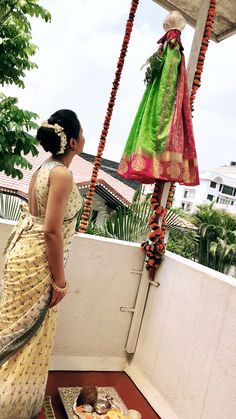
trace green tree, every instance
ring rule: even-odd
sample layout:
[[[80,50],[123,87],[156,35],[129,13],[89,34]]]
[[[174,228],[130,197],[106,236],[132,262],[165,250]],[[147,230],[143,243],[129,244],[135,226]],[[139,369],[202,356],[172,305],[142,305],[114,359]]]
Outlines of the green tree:
[[[150,230],[148,223],[148,219],[154,211],[151,208],[149,196],[144,197],[141,193],[141,188],[138,188],[135,193],[131,205],[128,207],[119,207],[110,214],[106,216],[103,225],[99,226],[94,223],[89,222],[86,232],[87,234],[91,234],[122,240],[134,242],[139,242],[143,241]],[[77,225],[77,230],[79,226],[82,212],[81,211],[78,218]]]
[[[122,240],[133,242],[142,242],[146,240],[147,235],[150,231],[150,228],[148,224],[148,220],[153,213],[150,201],[150,195],[143,196],[141,192],[141,186],[135,192],[132,202],[129,207],[119,207],[113,211],[110,215],[106,214],[104,221],[102,226],[96,224],[89,221],[86,233]],[[171,214],[175,212],[178,216],[178,223],[181,224],[181,219],[183,218],[184,212],[171,208],[166,218],[167,226],[174,234],[179,235],[179,241],[182,240],[183,235],[183,231],[182,227],[178,227],[168,220],[168,216],[170,213],[170,219],[172,218]],[[78,216],[77,225],[76,229],[79,229],[83,209],[82,208]],[[186,237],[187,237],[186,231],[184,230]],[[193,232],[191,236],[195,236]],[[182,254],[181,250],[178,254]],[[187,254],[183,256],[187,257]],[[192,239],[191,244],[192,246]]]
[[[171,251],[196,261],[204,265],[223,273],[228,274],[236,266],[236,217],[224,211],[214,208],[214,202],[208,205],[206,204],[198,206],[198,210],[195,214],[188,216],[190,221],[198,228],[197,233],[193,232],[192,233],[188,232],[181,236],[179,232],[171,231],[167,247]]]
[[[145,199],[145,201],[137,203],[133,202],[129,207],[117,208],[106,220],[103,227],[106,235],[117,239],[134,242],[142,242],[145,238],[147,234],[150,230],[148,223],[148,219],[153,212],[151,208],[149,203],[149,199]]]
[[[227,274],[231,266],[235,265],[236,261],[235,257],[236,245],[236,217],[222,210],[214,208],[214,204],[212,203],[209,205],[205,204],[198,207],[198,211],[193,217],[193,221],[198,228],[200,237],[197,258],[199,262],[214,269]]]
[[[50,13],[38,4],[38,0],[0,0],[0,82],[1,86],[13,84],[24,89],[24,84],[23,80],[26,71],[38,66],[30,60],[35,53],[38,47],[32,43],[31,27],[30,18],[35,16],[43,18],[46,22],[50,20]],[[35,113],[19,109],[17,98],[10,97],[0,94],[0,170],[5,171],[7,175],[22,178],[23,174],[20,168],[31,168],[30,163],[21,154],[27,155],[30,151],[33,155],[37,155],[36,142],[34,137],[30,134],[30,130],[37,128],[36,121],[38,117]]]
[[[183,229],[184,230],[178,229],[172,229],[169,233],[169,237],[167,243],[167,250],[189,259],[195,260],[199,243],[199,236],[196,231]]]

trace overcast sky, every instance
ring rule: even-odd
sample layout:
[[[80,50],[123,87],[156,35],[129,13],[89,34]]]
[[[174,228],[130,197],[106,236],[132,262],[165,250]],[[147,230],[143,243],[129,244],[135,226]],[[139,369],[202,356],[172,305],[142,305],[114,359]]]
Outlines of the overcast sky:
[[[34,59],[39,68],[28,73],[25,79],[25,89],[21,90],[14,87],[8,88],[5,92],[19,97],[20,107],[36,112],[41,120],[47,119],[56,109],[67,108],[75,111],[81,121],[86,139],[85,153],[96,154],[100,134],[123,37],[125,25],[131,0],[56,0],[44,0],[40,3],[52,13],[52,22],[47,24],[38,18],[32,21],[33,42],[40,48]],[[217,44],[212,41],[207,53],[201,87],[198,92],[195,105],[194,120],[195,137],[200,170],[204,170],[227,164],[232,160],[236,160],[236,149],[235,145],[236,121],[235,115],[236,79],[235,75],[236,61],[235,55],[236,43],[236,35]],[[140,67],[155,50],[157,41],[163,34],[162,23],[167,12],[151,0],[144,0],[140,2],[125,64],[105,150],[104,157],[117,161],[120,160],[134,117],[145,88],[143,83],[144,73],[140,71]],[[182,35],[186,58],[188,58],[194,30],[187,25]]]

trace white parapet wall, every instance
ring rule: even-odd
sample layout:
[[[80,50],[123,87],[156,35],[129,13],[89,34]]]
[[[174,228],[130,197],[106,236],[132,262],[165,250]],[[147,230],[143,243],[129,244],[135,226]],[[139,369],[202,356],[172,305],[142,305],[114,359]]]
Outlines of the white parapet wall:
[[[125,348],[127,343],[133,312],[121,311],[121,307],[132,309],[135,305],[141,277],[137,272],[142,271],[144,260],[144,254],[139,245],[116,240],[80,234],[75,234],[66,268],[66,274],[70,287],[67,295],[60,305],[58,324],[51,365],[51,369],[64,370],[84,370],[121,371],[125,368],[127,356]],[[0,221],[0,254],[1,254],[14,223]],[[0,264],[3,267],[3,258]]]
[[[66,270],[71,289],[61,304],[57,330],[51,365],[51,369],[76,370],[126,371],[162,419],[236,419],[236,279],[229,277],[168,252],[154,280],[161,284],[158,288],[150,285],[142,322],[134,356],[127,356],[126,349],[132,318],[140,317],[128,311],[121,311],[120,308],[141,307],[140,297],[143,293],[143,283],[146,272],[141,279],[144,257],[139,245],[87,235],[75,235]],[[1,254],[12,228],[12,223],[0,222],[0,250]],[[132,332],[132,342],[127,347],[133,346],[136,339]],[[138,324],[130,330],[138,329]]]
[[[126,346],[133,312],[123,312],[119,309],[123,307],[134,308],[141,278],[133,272],[143,269],[144,255],[139,245],[100,237],[79,234],[75,235],[66,270],[68,280],[71,284],[69,293],[61,305],[56,338],[54,347],[52,368],[56,369],[95,370],[116,370],[120,371],[124,369],[126,362]]]
[[[163,419],[236,419],[236,280],[166,251],[165,259],[155,279],[161,284],[158,289],[150,288],[141,329],[135,354],[126,371]]]

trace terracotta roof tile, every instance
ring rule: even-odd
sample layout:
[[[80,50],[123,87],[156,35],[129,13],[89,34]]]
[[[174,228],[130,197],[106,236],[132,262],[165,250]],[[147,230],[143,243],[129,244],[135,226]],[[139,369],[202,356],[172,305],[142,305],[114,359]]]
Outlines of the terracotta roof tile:
[[[27,155],[27,159],[34,167],[30,170],[21,169],[25,176],[21,180],[7,176],[2,172],[0,172],[0,189],[8,189],[13,190],[22,195],[27,195],[28,191],[29,183],[32,175],[43,162],[46,158],[50,157],[50,153],[46,153],[44,150],[40,149],[38,156],[34,157]],[[131,188],[102,170],[100,170],[98,174],[98,182],[102,185],[104,181],[104,186],[109,189],[112,194],[116,196],[125,203],[131,203],[134,193],[134,189]],[[72,170],[75,182],[78,186],[86,184],[89,184],[92,172],[93,164],[89,162],[78,156],[73,159],[70,169]]]

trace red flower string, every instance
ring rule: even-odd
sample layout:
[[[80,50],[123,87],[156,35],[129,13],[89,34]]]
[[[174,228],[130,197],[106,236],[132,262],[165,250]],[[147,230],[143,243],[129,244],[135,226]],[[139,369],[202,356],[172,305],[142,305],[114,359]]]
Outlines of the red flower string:
[[[171,207],[174,195],[175,188],[175,184],[171,183],[167,200],[165,208],[160,205],[160,201],[164,186],[165,182],[161,181],[157,181],[151,198],[150,197],[151,206],[154,212],[152,216],[149,218],[148,223],[152,231],[148,235],[148,240],[144,242],[141,246],[146,252],[147,256],[146,265],[146,269],[154,276],[155,271],[159,268],[161,261],[165,251],[165,244],[164,240],[166,231],[166,224],[165,219],[169,209]]]
[[[192,111],[194,110],[193,105],[193,103],[195,99],[197,91],[199,88],[201,84],[201,78],[203,70],[206,52],[208,48],[209,42],[211,36],[212,28],[214,21],[216,10],[216,0],[211,0],[209,7],[207,19],[204,33],[201,46],[196,69],[193,82],[192,88],[190,96],[190,100]]]
[[[97,154],[95,158],[93,170],[88,193],[86,198],[80,226],[79,232],[85,232],[87,227],[88,219],[91,209],[96,183],[104,149],[112,115],[117,93],[119,86],[120,80],[125,58],[127,51],[133,26],[136,11],[140,0],[132,0],[129,14],[128,19],[126,25],[125,33],[120,54],[117,65],[117,69],[115,75],[106,114],[105,118],[98,148]]]

